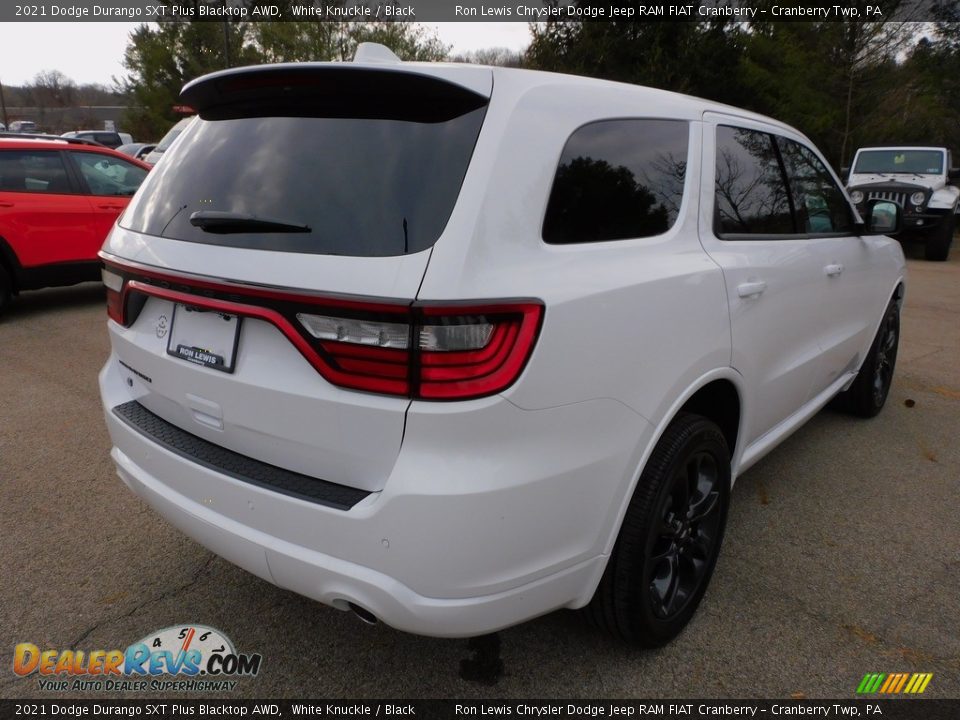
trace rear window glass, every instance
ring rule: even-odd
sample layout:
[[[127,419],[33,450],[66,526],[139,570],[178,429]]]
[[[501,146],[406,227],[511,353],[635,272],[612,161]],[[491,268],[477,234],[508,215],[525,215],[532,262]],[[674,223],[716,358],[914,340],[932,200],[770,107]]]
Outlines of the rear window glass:
[[[666,232],[676,221],[682,199],[688,149],[688,124],[684,121],[649,119],[604,120],[586,125],[573,133],[565,145],[554,180],[543,226],[543,241],[553,244],[583,243],[654,236]]]
[[[485,106],[452,117],[448,115],[433,122],[404,119],[339,117],[246,117],[218,120],[196,120],[155,168],[123,217],[122,224],[132,230],[184,241],[267,250],[355,256],[396,256],[431,248],[442,232],[452,211],[484,117]],[[191,214],[202,212],[226,213],[310,229],[306,232],[238,232],[236,226],[228,232],[205,230],[191,224]]]

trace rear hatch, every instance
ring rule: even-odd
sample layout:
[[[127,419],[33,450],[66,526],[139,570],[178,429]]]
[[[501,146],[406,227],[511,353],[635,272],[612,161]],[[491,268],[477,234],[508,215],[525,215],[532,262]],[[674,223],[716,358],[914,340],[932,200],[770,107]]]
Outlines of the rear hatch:
[[[337,64],[267,66],[229,71],[201,78],[185,88],[180,100],[197,110],[200,119],[190,125],[148,177],[104,246],[114,355],[135,401],[163,420],[219,446],[281,468],[368,491],[380,490],[399,453],[409,399],[407,367],[413,335],[408,319],[433,246],[443,234],[454,207],[482,125],[493,79],[488,69]]]

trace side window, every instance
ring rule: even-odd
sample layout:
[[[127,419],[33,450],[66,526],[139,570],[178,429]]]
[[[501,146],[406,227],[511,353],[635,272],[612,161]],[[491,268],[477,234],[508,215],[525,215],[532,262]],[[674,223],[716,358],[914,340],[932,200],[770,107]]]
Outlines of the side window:
[[[102,144],[112,148],[118,147],[121,144],[119,136],[115,133],[106,132],[104,133],[94,133],[92,139]]]
[[[715,232],[720,236],[732,234],[766,235],[795,233],[791,204],[772,136],[763,132],[718,125],[715,188]]]
[[[57,194],[64,194],[72,192],[66,170],[59,152],[53,151],[2,151],[0,155],[0,190]]]
[[[808,148],[794,141],[779,137],[777,139],[793,196],[799,232],[814,234],[847,233],[851,231],[853,223],[849,206],[842,192],[821,160]]]
[[[689,128],[686,121],[645,119],[595,121],[576,130],[566,142],[554,179],[542,231],[543,241],[553,244],[583,243],[654,236],[666,232],[676,222],[681,204],[687,163]]]
[[[133,195],[147,175],[147,171],[136,165],[114,157],[92,152],[70,152],[77,165],[92,195],[111,196],[119,195],[126,196]]]

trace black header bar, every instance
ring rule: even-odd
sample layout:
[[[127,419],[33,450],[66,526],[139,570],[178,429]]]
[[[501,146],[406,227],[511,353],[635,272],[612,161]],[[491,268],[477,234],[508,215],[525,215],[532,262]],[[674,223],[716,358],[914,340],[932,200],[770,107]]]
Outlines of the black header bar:
[[[119,718],[149,716],[155,718],[233,718],[244,717],[267,718],[487,718],[604,718],[717,720],[724,718],[830,718],[876,718],[886,720],[954,720],[960,716],[960,699],[946,699],[766,700],[497,700],[485,701],[463,700],[293,700],[207,699],[77,700],[44,698],[33,700],[0,700],[0,718]]]
[[[918,22],[935,20],[938,0],[742,0],[672,0],[668,2],[649,2],[637,0],[345,0],[339,3],[320,0],[302,0],[273,4],[268,0],[198,0],[194,4],[159,0],[38,0],[34,2],[0,3],[0,22],[114,21],[119,22],[187,21],[213,22],[236,21],[402,21],[529,22],[550,20],[565,21],[669,22],[726,20],[737,22],[841,21],[872,22],[893,20]]]

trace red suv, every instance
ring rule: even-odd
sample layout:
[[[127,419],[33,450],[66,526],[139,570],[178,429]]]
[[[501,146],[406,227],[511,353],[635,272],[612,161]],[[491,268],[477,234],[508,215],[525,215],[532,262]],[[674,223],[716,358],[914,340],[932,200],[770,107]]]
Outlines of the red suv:
[[[12,296],[22,291],[99,279],[98,251],[106,235],[149,171],[149,165],[104,147],[86,141],[0,138],[0,312],[4,309]]]

